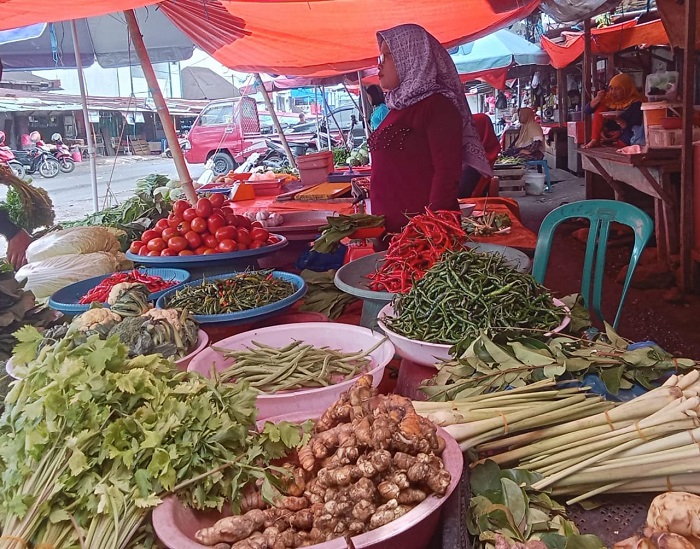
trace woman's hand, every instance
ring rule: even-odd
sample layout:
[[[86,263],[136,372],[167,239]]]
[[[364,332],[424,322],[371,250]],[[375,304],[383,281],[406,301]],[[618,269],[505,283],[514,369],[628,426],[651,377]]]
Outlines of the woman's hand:
[[[591,106],[595,108],[596,107],[603,101],[607,94],[607,90],[599,90],[596,95],[591,101]]]
[[[627,122],[623,119],[619,117],[618,116],[615,120],[615,122],[621,127],[619,128],[625,129],[627,126]]]

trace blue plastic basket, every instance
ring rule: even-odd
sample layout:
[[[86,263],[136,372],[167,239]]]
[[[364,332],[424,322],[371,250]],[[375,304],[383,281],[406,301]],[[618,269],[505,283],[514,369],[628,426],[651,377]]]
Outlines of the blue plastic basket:
[[[280,271],[272,271],[273,277],[290,282],[295,286],[295,291],[292,295],[277,302],[256,308],[238,312],[215,315],[191,315],[199,324],[230,324],[256,321],[287,309],[304,296],[307,290],[304,278],[294,274]],[[208,281],[231,278],[241,273],[235,272],[211,277],[187,283],[177,288],[169,289],[157,300],[156,307],[161,308],[167,308],[168,297],[174,294],[176,290],[189,286],[201,285],[204,281]]]
[[[130,252],[126,252],[126,258],[135,263],[139,264],[159,266],[188,267],[200,267],[207,264],[214,264],[244,258],[267,255],[284,247],[289,243],[284,236],[271,233],[270,234],[278,238],[278,242],[259,248],[233,252],[229,253],[220,253],[208,255],[174,256],[143,256]]]
[[[65,314],[74,314],[83,312],[89,309],[90,305],[79,304],[78,301],[89,291],[111,275],[111,274],[94,277],[89,279],[74,283],[54,293],[50,298],[48,303],[50,307]],[[190,274],[187,270],[167,268],[139,268],[138,271],[149,276],[158,276],[166,280],[172,280],[177,282],[177,285],[161,291],[150,294],[149,300],[154,301],[168,291],[177,287],[190,279]],[[132,272],[130,270],[121,272]]]

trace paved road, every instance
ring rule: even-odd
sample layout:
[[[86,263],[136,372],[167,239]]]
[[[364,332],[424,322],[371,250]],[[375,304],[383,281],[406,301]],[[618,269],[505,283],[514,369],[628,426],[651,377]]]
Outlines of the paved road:
[[[177,172],[171,159],[159,158],[120,158],[114,164],[114,158],[101,160],[97,167],[99,204],[101,208],[106,205],[114,205],[132,196],[136,180],[151,173],[159,173],[175,177]],[[38,175],[34,180],[34,184],[47,190],[53,202],[57,221],[78,219],[93,211],[91,181],[88,162],[78,163],[74,172],[70,174],[60,174],[55,178],[47,180]],[[203,165],[190,165],[191,176],[196,179],[203,171]],[[5,239],[0,236],[0,257],[4,257],[6,246]],[[0,185],[0,199],[5,199],[5,187]],[[112,202],[105,203],[105,197],[109,194]]]

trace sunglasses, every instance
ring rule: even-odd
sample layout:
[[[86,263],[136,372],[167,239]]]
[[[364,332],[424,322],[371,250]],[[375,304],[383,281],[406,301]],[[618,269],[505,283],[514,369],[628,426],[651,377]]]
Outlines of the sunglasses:
[[[379,66],[380,65],[384,64],[386,58],[391,56],[391,53],[382,53],[378,56],[377,61]]]

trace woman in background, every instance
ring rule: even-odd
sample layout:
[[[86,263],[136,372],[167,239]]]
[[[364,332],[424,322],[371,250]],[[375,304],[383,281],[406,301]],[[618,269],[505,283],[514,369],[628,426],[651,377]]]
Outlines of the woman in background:
[[[524,107],[518,110],[518,118],[520,125],[518,136],[512,146],[505,150],[505,156],[516,157],[522,158],[526,160],[540,160],[544,158],[544,133],[539,123],[537,122],[534,110],[528,107]]]
[[[501,151],[500,143],[494,129],[493,123],[488,115],[481,113],[473,114],[473,121],[485,150],[487,159],[492,169]],[[475,168],[468,166],[463,172],[460,181],[458,192],[458,198],[468,198],[473,196],[476,189],[482,187],[478,184],[484,176]]]
[[[389,112],[389,108],[386,106],[384,93],[379,85],[374,84],[367,87],[366,91],[370,99],[373,109],[370,120],[370,127],[372,131],[376,130]]]
[[[464,168],[471,166],[484,175],[491,175],[492,171],[473,121],[456,68],[449,54],[434,37],[419,25],[402,25],[376,34],[381,52],[378,61],[380,85],[387,93],[386,102],[390,112],[368,141],[372,155],[371,197],[372,213],[385,216],[385,225],[388,232],[399,232],[408,220],[407,216],[423,212],[426,207],[435,210],[459,210],[457,196],[460,177]]]
[[[622,147],[632,144],[645,144],[641,129],[643,125],[643,114],[640,107],[645,98],[639,93],[633,80],[629,75],[621,73],[611,79],[608,89],[599,91],[583,111],[587,114],[593,115],[592,128],[592,140],[582,148],[591,148],[600,146],[609,134],[617,132],[614,146]],[[617,117],[607,119],[615,124],[611,127],[606,127],[606,118],[603,112],[618,111]]]

